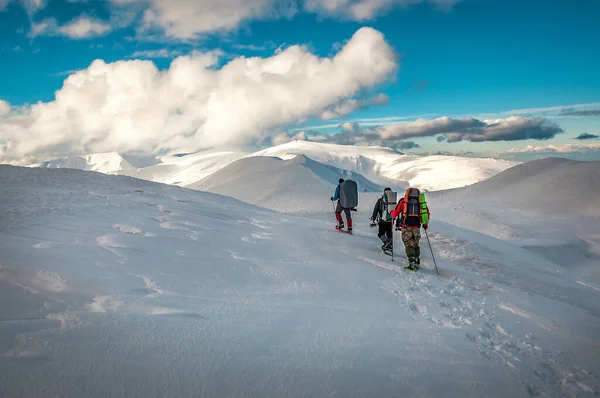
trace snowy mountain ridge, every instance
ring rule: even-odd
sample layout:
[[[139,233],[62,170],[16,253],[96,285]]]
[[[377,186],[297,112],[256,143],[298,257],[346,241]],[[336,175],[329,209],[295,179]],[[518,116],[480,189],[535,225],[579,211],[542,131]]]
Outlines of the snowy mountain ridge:
[[[376,185],[402,185],[415,184],[426,190],[438,190],[466,186],[490,177],[519,163],[502,160],[445,156],[436,156],[422,157],[406,155],[390,148],[341,145],[303,141],[294,141],[255,152],[241,150],[236,148],[217,148],[181,156],[166,156],[144,158],[136,163],[135,157],[116,153],[76,156],[37,164],[31,166],[53,168],[64,167],[108,173],[126,175],[148,180],[186,187],[202,185],[201,181],[234,162],[244,158],[261,157],[275,157],[286,160],[302,155],[316,162],[362,176]]]

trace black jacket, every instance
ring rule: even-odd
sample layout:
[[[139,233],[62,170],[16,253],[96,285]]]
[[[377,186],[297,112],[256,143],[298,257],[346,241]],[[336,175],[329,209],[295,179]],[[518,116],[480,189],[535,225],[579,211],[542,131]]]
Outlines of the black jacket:
[[[383,220],[382,219],[382,198],[380,197],[376,202],[374,207],[373,210],[371,218],[372,221],[387,222]]]

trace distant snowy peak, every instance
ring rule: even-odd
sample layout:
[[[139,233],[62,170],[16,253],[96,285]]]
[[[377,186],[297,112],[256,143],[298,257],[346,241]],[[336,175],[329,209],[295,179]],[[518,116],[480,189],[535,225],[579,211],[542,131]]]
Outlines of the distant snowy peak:
[[[85,170],[89,170],[107,174],[110,173],[117,173],[124,170],[134,170],[151,166],[161,161],[154,157],[139,157],[131,155],[123,155],[116,152],[109,152],[107,153],[101,153],[85,155],[77,155],[64,158],[55,159],[50,161],[31,165],[28,167],[57,168],[65,168]]]
[[[282,158],[286,157],[290,158],[300,154],[313,158],[329,154],[335,154],[339,156],[348,157],[364,156],[376,159],[383,159],[395,157],[403,154],[403,153],[388,147],[374,146],[359,146],[312,142],[310,141],[295,140],[288,143],[269,148],[253,153],[252,156],[276,156]]]
[[[364,147],[366,146],[355,146],[303,141],[292,141],[292,142],[262,150],[247,156],[270,156],[288,160],[300,155],[304,155],[310,159],[321,164],[361,175],[375,183],[383,185],[393,184],[397,182],[381,173],[380,169],[386,167],[405,155],[391,148],[376,146]]]

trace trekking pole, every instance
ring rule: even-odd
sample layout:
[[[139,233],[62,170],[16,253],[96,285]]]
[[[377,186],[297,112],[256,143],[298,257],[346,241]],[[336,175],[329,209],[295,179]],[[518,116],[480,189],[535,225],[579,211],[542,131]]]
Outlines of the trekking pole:
[[[391,261],[394,261],[394,233],[392,229],[392,235],[391,239],[392,241],[391,250],[392,254],[391,257]]]
[[[435,259],[432,248],[428,235],[427,231],[428,230],[424,229],[430,248],[432,255],[432,256],[436,270],[437,274],[440,275],[439,273]]]

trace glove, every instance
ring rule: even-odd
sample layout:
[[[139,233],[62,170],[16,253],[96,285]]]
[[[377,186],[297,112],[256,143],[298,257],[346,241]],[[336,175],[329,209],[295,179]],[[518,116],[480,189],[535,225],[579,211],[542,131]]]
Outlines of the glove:
[[[426,230],[428,229],[428,224],[423,224],[423,229]]]
[[[369,220],[370,222],[369,227],[371,227],[371,228],[376,226],[376,224],[374,220],[372,219],[374,218],[370,218]]]
[[[330,197],[330,200],[333,201],[334,200],[333,197]]]

